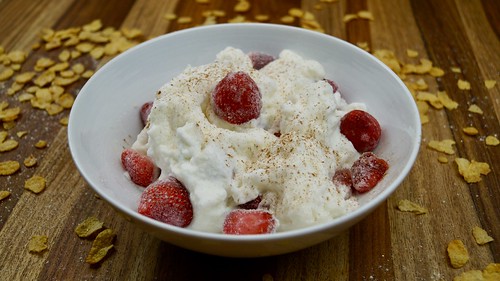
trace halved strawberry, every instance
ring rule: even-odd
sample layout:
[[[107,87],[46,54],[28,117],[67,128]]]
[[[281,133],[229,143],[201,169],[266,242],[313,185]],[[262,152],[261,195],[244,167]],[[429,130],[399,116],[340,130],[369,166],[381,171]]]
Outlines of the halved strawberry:
[[[377,184],[384,176],[389,167],[388,163],[384,160],[378,157],[372,152],[365,152],[354,162],[351,168],[353,186],[355,190],[361,193],[367,192],[376,186]]]
[[[270,213],[266,211],[257,209],[251,210],[239,209],[235,209],[229,213],[225,219],[223,226],[223,233],[228,234],[240,235],[247,234],[259,234],[274,233],[278,225],[277,219]]]
[[[157,174],[157,168],[153,162],[148,156],[141,154],[133,149],[127,148],[122,151],[121,157],[121,161],[124,168],[128,173],[131,179],[135,184],[145,187],[152,183],[155,179]]]
[[[250,58],[252,62],[253,66],[254,69],[259,70],[271,62],[275,60],[276,59],[272,56],[268,54],[259,52],[250,52],[248,55]]]
[[[147,187],[141,195],[138,210],[139,213],[154,219],[174,226],[185,227],[191,223],[193,216],[193,208],[189,197],[189,193],[182,183],[173,177],[170,177],[166,179],[157,181]]]
[[[356,150],[361,153],[363,152],[372,151],[377,145],[381,136],[381,129],[380,125],[376,119],[366,111],[358,110],[352,110],[346,114],[341,118],[340,131],[349,141],[351,141]]]
[[[333,93],[337,92],[339,90],[339,86],[332,80],[328,79],[324,79],[332,88],[333,89]]]
[[[153,104],[152,100],[151,102],[147,102],[143,104],[140,110],[140,117],[143,124],[145,126],[147,122],[148,117],[151,111]]]
[[[339,169],[338,171],[337,169],[333,177],[333,182],[336,184],[341,185],[339,184],[344,185],[352,188],[353,184],[352,179],[352,174],[350,169]]]
[[[256,209],[258,208],[261,201],[262,201],[262,197],[263,196],[259,195],[254,199],[252,200],[242,204],[238,205],[238,208],[243,209]]]
[[[241,124],[249,121],[259,116],[262,105],[260,90],[255,82],[247,73],[240,71],[236,72],[230,72],[217,84],[211,96],[212,105],[216,115],[222,119],[232,124]]]

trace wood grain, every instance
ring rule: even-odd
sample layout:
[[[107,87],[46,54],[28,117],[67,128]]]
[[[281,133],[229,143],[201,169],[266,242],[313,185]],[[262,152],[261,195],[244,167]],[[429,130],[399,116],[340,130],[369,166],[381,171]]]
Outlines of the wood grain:
[[[0,82],[0,100],[22,108],[22,114],[14,128],[8,130],[10,137],[19,140],[20,146],[12,151],[0,153],[0,161],[11,160],[23,161],[29,154],[38,157],[38,164],[31,168],[23,167],[13,176],[0,176],[0,190],[9,190],[12,196],[0,202],[0,280],[271,280],[392,280],[449,280],[467,270],[484,268],[490,262],[500,263],[500,146],[486,146],[483,139],[487,135],[500,136],[500,85],[488,90],[483,84],[486,79],[499,80],[500,42],[500,5],[494,0],[469,1],[465,0],[341,0],[330,3],[313,0],[252,1],[250,11],[238,14],[233,8],[237,1],[212,0],[203,5],[195,1],[127,0],[98,1],[50,0],[0,0],[0,45],[7,50],[28,50],[36,43],[43,28],[62,29],[85,24],[99,18],[105,26],[135,28],[142,30],[145,39],[202,24],[204,11],[218,9],[227,13],[217,20],[222,23],[241,15],[253,22],[256,15],[270,15],[266,22],[280,24],[290,8],[299,8],[311,12],[327,33],[353,43],[366,42],[372,51],[378,49],[390,49],[404,63],[418,63],[418,59],[406,57],[406,49],[418,50],[419,58],[427,58],[447,72],[441,78],[425,76],[430,92],[444,91],[460,104],[456,110],[429,110],[430,123],[422,127],[423,140],[417,160],[411,172],[394,195],[360,223],[335,238],[304,250],[284,255],[254,259],[237,259],[218,257],[192,252],[161,241],[129,223],[102,200],[96,197],[74,166],[67,144],[67,129],[57,121],[70,112],[51,116],[5,94],[12,81]],[[98,267],[85,264],[85,258],[92,244],[92,240],[78,238],[74,232],[75,226],[89,216],[96,216],[117,233],[114,250]],[[456,156],[489,163],[492,171],[477,184],[468,184],[461,178],[453,161]],[[451,239],[462,239],[470,253],[470,260],[462,269],[452,269],[446,254],[446,246]],[[444,154],[426,148],[429,140],[452,139],[456,141],[456,154],[447,156],[450,163],[440,164],[436,158]],[[429,214],[419,216],[398,211],[396,205],[400,199],[409,199],[428,208]],[[28,253],[27,244],[31,235],[48,235],[50,249],[40,254]],[[33,175],[45,176],[48,183],[46,190],[37,195],[23,189],[24,181]],[[482,246],[476,244],[471,233],[472,227],[477,225],[485,229],[495,240]],[[58,50],[48,52],[40,49],[31,52],[21,71],[31,69],[39,57],[57,57]],[[370,10],[375,20],[359,19],[344,23],[342,19],[345,14],[354,14],[362,10]],[[110,59],[96,61],[88,57],[81,57],[77,61],[92,69],[97,69]],[[191,17],[191,22],[182,24],[164,19],[166,12]],[[479,136],[466,136],[461,129],[466,126],[475,126],[480,132]],[[472,88],[469,92],[457,88],[457,79],[469,80]],[[475,103],[485,111],[483,115],[468,113],[467,107]],[[76,96],[86,81],[82,80],[66,90]],[[36,149],[33,144],[42,139],[48,142],[48,148]],[[20,139],[15,136],[18,131],[28,131],[28,135]],[[450,67],[461,67],[462,73],[452,73]],[[300,20],[296,19],[289,25],[300,26]]]

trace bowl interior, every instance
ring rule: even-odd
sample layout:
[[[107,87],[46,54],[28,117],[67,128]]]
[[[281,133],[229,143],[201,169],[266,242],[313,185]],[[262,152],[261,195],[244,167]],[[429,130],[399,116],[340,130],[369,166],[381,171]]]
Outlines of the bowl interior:
[[[104,66],[88,81],[79,94],[71,111],[68,134],[70,148],[75,162],[82,175],[96,192],[118,210],[133,219],[167,231],[180,231],[185,234],[195,234],[187,229],[179,230],[173,227],[155,222],[136,213],[137,204],[141,190],[126,178],[120,163],[120,154],[122,149],[131,145],[142,126],[139,119],[139,108],[144,102],[153,100],[156,92],[162,85],[183,71],[187,65],[195,66],[212,62],[218,52],[230,45],[246,52],[259,51],[277,55],[284,49],[291,49],[306,58],[319,61],[325,68],[328,77],[339,84],[344,98],[349,102],[362,102],[366,104],[368,111],[378,119],[383,128],[383,137],[375,152],[390,163],[389,172],[380,184],[369,193],[359,196],[360,208],[353,213],[346,216],[342,221],[365,215],[391,194],[407,174],[417,155],[420,139],[420,124],[416,107],[409,93],[401,81],[386,67],[372,56],[357,47],[335,38],[306,30],[287,26],[264,24],[223,24],[174,32],[146,42],[118,56]],[[323,227],[334,228],[338,223],[334,221]],[[216,237],[225,235],[207,234],[207,237]]]

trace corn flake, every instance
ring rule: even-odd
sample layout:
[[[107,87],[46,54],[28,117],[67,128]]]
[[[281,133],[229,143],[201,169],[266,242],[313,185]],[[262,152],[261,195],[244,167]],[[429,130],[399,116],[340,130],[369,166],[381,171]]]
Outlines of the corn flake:
[[[100,262],[114,246],[112,243],[115,237],[115,235],[111,229],[106,229],[99,233],[93,242],[92,246],[88,255],[86,258],[86,262],[90,264],[95,264]]]
[[[88,217],[88,218],[83,221],[83,222],[79,223],[75,229],[75,233],[81,238],[85,238],[91,236],[97,232],[97,231],[101,230],[103,226],[103,222],[99,221],[97,218],[93,217]]]
[[[466,127],[461,130],[466,134],[471,136],[478,135],[479,133],[479,131],[474,127]]]
[[[60,119],[59,122],[61,125],[66,126],[67,126],[69,122],[69,118],[68,117],[64,117]]]
[[[441,102],[448,110],[452,110],[457,108],[458,107],[458,103],[454,101],[449,97],[445,91],[438,91],[437,94],[437,96]]]
[[[177,18],[177,15],[173,13],[166,13],[163,17],[164,19],[169,20],[173,20]]]
[[[41,192],[45,189],[46,185],[46,179],[40,176],[36,175],[32,177],[25,181],[24,188],[31,191],[36,194],[40,193]]]
[[[30,167],[32,167],[36,165],[37,163],[37,158],[33,155],[31,153],[31,155],[25,158],[23,162],[24,165],[29,168]]]
[[[485,139],[486,146],[487,145],[492,146],[496,146],[500,144],[500,140],[494,136],[487,136]]]
[[[457,83],[458,88],[461,90],[470,90],[471,88],[470,82],[460,79],[459,79]]]
[[[20,166],[19,162],[9,160],[7,161],[0,162],[0,176],[8,175],[12,175],[13,174],[19,170]]]
[[[453,268],[460,268],[464,266],[468,261],[469,259],[469,255],[467,250],[465,246],[461,240],[453,240],[449,242],[447,249],[448,255],[450,259],[451,264]]]
[[[43,235],[35,235],[31,237],[28,244],[28,251],[31,253],[40,253],[48,249],[47,242],[48,244],[48,237]]]
[[[468,270],[470,271],[466,271],[457,276],[453,278],[453,281],[484,281],[483,275],[482,271],[478,270]]]
[[[450,67],[450,70],[454,73],[462,73],[462,72],[461,68],[457,67]]]
[[[500,280],[500,263],[489,263],[483,271],[483,277],[485,281],[496,281]]]
[[[441,77],[445,74],[444,70],[438,67],[432,67],[430,71],[429,72],[430,75],[434,77]]]
[[[371,12],[366,10],[362,10],[358,12],[357,15],[359,18],[364,19],[370,20],[374,20],[374,18]]]
[[[474,113],[481,114],[482,116],[483,112],[482,109],[478,106],[475,104],[473,104],[469,106],[468,111]]]
[[[247,12],[250,8],[251,6],[249,2],[245,0],[239,0],[237,4],[234,7],[234,11],[237,12]]]
[[[438,162],[445,164],[449,162],[448,158],[447,158],[444,156],[439,156],[438,158]]]
[[[407,56],[411,58],[419,57],[418,56],[418,52],[414,50],[410,49],[407,49],[406,52]]]
[[[439,141],[435,141],[433,140],[428,143],[428,147],[440,152],[442,152],[450,155],[455,153],[454,148],[453,150],[452,144],[453,146],[456,142],[450,139],[444,139],[446,140]]]
[[[427,209],[415,203],[405,199],[399,201],[397,207],[400,211],[405,212],[412,212],[418,215],[427,213],[428,212]]]
[[[0,143],[0,152],[5,152],[13,150],[18,147],[19,143],[15,140],[11,139],[4,141]]]
[[[485,80],[484,82],[485,86],[487,89],[491,89],[495,87],[496,83],[496,80]]]
[[[0,192],[0,201],[1,201],[5,199],[10,196],[11,193],[8,191],[3,190],[1,191]]]
[[[19,83],[20,84],[24,84],[30,81],[35,76],[35,72],[25,72],[21,74],[20,74],[15,77],[15,82]]]
[[[462,175],[466,182],[471,183],[475,183],[481,181],[481,175],[486,175],[491,172],[489,164],[482,162],[478,162],[474,160],[470,161],[464,158],[455,158],[455,163],[457,164],[460,175]]]
[[[14,72],[15,71],[9,68],[7,68],[1,72],[0,73],[0,82],[7,80],[13,76]]]
[[[485,230],[477,226],[476,226],[472,229],[472,233],[477,244],[482,245],[493,241],[494,239],[490,236],[488,234]]]
[[[354,14],[345,14],[343,17],[342,21],[345,23],[347,23],[353,20],[358,18],[358,15]]]
[[[177,19],[177,23],[180,24],[187,24],[192,22],[192,18],[188,16],[182,16],[184,17],[180,17]]]

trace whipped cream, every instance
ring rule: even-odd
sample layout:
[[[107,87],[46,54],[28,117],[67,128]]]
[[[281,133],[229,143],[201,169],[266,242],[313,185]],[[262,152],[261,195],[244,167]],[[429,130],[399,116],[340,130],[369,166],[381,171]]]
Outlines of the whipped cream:
[[[331,180],[336,169],[349,168],[359,155],[351,143],[340,132],[339,128],[341,116],[354,109],[365,109],[364,105],[358,103],[348,104],[325,80],[325,71],[318,62],[304,59],[290,50],[283,50],[278,58],[260,70],[254,70],[250,58],[241,50],[229,47],[217,54],[214,63],[195,67],[188,66],[182,73],[163,86],[158,92],[146,126],[139,135],[132,148],[147,153],[161,170],[160,178],[174,176],[188,189],[193,207],[194,217],[188,228],[204,231],[220,233],[227,213],[238,205],[262,195],[261,207],[268,209],[279,221],[279,231],[290,230],[329,221],[357,208],[358,204],[347,186],[336,186]],[[218,82],[231,71],[245,71],[256,82],[262,95],[262,109],[259,117],[241,125],[233,125],[215,116],[210,101],[210,95]]]

